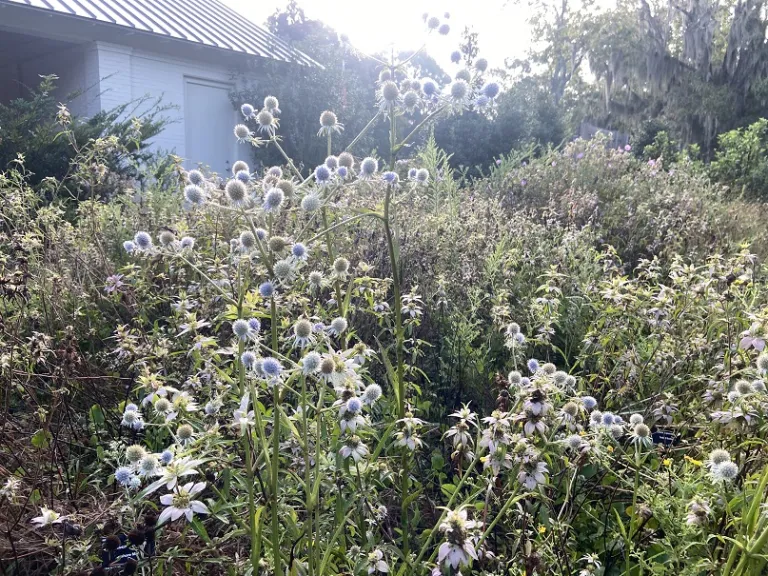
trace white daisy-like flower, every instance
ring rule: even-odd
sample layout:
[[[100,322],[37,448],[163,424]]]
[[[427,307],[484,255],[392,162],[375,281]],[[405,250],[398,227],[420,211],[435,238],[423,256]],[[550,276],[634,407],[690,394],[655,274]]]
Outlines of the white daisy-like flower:
[[[195,483],[189,482],[173,493],[164,495],[160,497],[160,503],[167,507],[160,515],[158,519],[158,524],[163,524],[168,521],[174,521],[184,516],[191,522],[194,513],[203,514],[210,514],[207,507],[202,501],[192,499],[206,488],[206,482],[201,482]]]
[[[176,459],[163,469],[158,480],[153,483],[146,489],[145,494],[149,495],[165,485],[168,490],[174,489],[177,485],[180,479],[188,475],[199,474],[197,467],[204,461],[189,458],[191,457],[183,457]]]
[[[346,438],[344,444],[338,453],[344,458],[352,458],[356,463],[364,459],[369,453],[367,448],[360,438],[356,435],[353,435]]]
[[[389,573],[389,567],[384,558],[383,552],[379,549],[376,549],[368,554],[368,574],[373,574],[377,572],[385,573]]]
[[[524,466],[518,475],[518,480],[527,490],[534,490],[537,486],[546,482],[546,474],[548,470],[546,464],[543,462],[538,462],[531,466]]]
[[[41,528],[58,524],[65,518],[55,511],[41,506],[41,515],[32,519],[31,521],[37,528]]]
[[[247,429],[255,424],[255,420],[254,419],[255,415],[253,410],[247,410],[250,402],[250,394],[246,392],[242,398],[238,409],[234,410],[232,426],[239,429],[239,432],[241,436],[245,435]]]

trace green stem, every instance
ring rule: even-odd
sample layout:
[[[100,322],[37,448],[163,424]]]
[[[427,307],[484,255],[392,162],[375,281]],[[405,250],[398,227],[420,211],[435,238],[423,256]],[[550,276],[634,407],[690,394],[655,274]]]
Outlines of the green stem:
[[[279,410],[280,394],[280,387],[278,382],[273,382],[273,432],[271,489],[272,505],[272,532],[271,536],[273,552],[273,568],[275,574],[282,574],[279,542],[279,527],[278,492],[280,427],[281,423]],[[273,297],[270,301],[272,348],[276,351],[278,347],[278,333],[276,303]]]
[[[309,545],[308,546],[309,553],[308,564],[308,576],[313,576],[314,568],[314,556],[312,553],[312,543],[314,539],[312,522],[313,518],[313,505],[311,491],[311,473],[309,453],[309,435],[307,415],[308,406],[307,399],[307,395],[306,376],[301,375],[301,393],[302,423],[304,442],[303,450],[304,456],[305,507],[307,512],[306,527],[306,533]]]
[[[442,106],[427,116],[400,142],[396,144],[392,143],[393,148],[396,153],[398,151],[407,143],[428,123],[447,108],[447,106]]]
[[[365,134],[373,127],[375,123],[379,118],[381,113],[379,111],[352,141],[345,149],[345,151],[350,151]]]
[[[332,266],[335,259],[335,254],[333,242],[333,238],[330,232],[332,228],[329,226],[326,206],[321,209],[322,220],[325,231],[326,241],[329,258]],[[340,281],[336,279],[334,286],[337,302],[337,306],[340,312],[340,316],[344,316],[343,302],[342,298]],[[329,139],[329,147],[330,145],[330,137]]]

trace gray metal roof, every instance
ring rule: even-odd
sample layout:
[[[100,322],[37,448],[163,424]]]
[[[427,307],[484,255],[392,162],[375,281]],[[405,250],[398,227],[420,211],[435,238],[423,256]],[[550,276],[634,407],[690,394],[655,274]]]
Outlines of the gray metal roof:
[[[0,4],[6,2],[64,14],[77,18],[88,19],[158,35],[249,55],[314,66],[313,60],[227,6],[218,0],[0,0]]]

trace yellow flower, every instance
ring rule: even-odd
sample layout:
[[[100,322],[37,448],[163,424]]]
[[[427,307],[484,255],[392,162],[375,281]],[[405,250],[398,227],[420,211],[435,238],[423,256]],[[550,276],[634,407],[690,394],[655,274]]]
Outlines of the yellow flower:
[[[703,462],[694,459],[685,454],[684,458],[685,460],[693,465],[698,467],[702,466]]]
[[[607,452],[612,453],[613,453],[614,449],[613,446],[609,446],[611,445],[607,446]]]
[[[668,467],[672,465],[672,459],[668,458],[667,458],[662,461],[664,466]]]
[[[546,533],[547,529],[544,525],[540,525],[538,528],[538,532],[542,535]]]

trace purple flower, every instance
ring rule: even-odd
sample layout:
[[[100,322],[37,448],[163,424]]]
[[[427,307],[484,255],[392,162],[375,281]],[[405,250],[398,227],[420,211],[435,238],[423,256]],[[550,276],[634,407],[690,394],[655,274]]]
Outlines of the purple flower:
[[[522,179],[520,182],[521,186],[525,186],[527,185],[527,181],[526,179]]]
[[[632,148],[630,148],[632,147],[628,144],[624,146],[624,151],[626,152],[630,152]]]
[[[105,292],[110,294],[120,289],[124,284],[121,280],[124,275],[118,274],[109,276],[106,280]]]
[[[582,159],[584,156],[584,154],[580,152],[580,153],[577,154],[576,158],[578,159]]]

